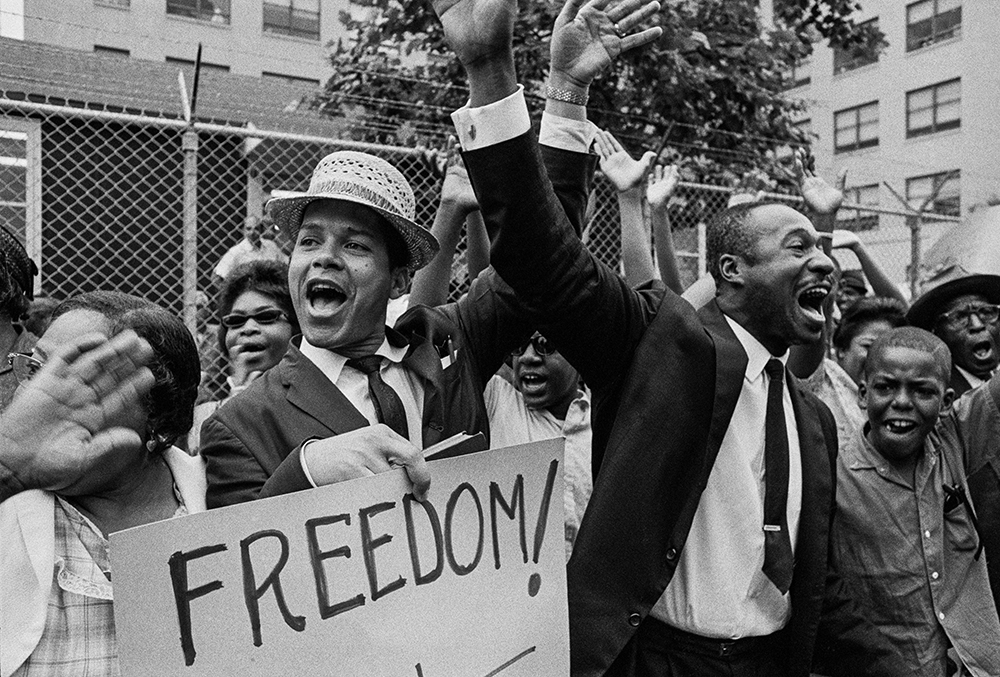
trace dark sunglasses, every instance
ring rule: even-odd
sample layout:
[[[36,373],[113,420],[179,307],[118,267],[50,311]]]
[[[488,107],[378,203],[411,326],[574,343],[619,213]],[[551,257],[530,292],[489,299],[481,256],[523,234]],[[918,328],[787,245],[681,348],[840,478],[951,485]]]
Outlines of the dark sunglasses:
[[[540,356],[548,356],[557,352],[554,346],[544,337],[539,334],[536,334],[529,339],[516,349],[512,351],[512,355],[517,356],[523,355],[526,351],[529,345],[533,347],[534,351]]]
[[[252,314],[235,313],[231,313],[222,317],[222,323],[225,327],[234,329],[242,327],[248,320],[253,319],[257,324],[264,325],[272,324],[276,322],[280,319],[286,318],[285,312],[279,309],[265,309]]]

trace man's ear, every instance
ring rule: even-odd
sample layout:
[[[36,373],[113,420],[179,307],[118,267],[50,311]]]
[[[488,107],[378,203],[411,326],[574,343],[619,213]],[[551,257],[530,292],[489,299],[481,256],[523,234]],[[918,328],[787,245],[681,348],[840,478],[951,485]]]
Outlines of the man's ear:
[[[391,285],[389,299],[397,299],[407,291],[411,276],[411,272],[407,266],[400,266],[392,271],[391,276]]]
[[[719,259],[719,270],[723,281],[735,286],[741,286],[745,284],[744,278],[746,262],[741,256],[734,254],[722,254]]]
[[[947,388],[944,393],[942,400],[942,409],[946,410],[950,409],[955,400],[956,396],[955,391],[951,388]]]
[[[867,409],[867,387],[864,377],[858,386],[858,404],[861,409]]]

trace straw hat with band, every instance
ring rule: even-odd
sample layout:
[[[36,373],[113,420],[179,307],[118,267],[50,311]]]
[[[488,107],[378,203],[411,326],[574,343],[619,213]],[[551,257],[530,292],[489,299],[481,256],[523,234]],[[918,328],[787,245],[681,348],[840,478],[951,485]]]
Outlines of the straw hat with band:
[[[958,266],[952,266],[942,275],[943,281],[934,280],[934,285],[922,293],[914,302],[907,313],[907,319],[912,325],[932,331],[943,307],[954,298],[968,294],[980,294],[993,304],[1000,304],[1000,276],[987,274],[969,274]]]
[[[403,175],[389,163],[375,156],[355,151],[338,151],[328,155],[320,161],[313,172],[308,191],[302,195],[270,199],[266,206],[277,226],[294,242],[305,211],[310,202],[322,199],[344,200],[369,207],[385,218],[402,238],[409,252],[407,267],[414,271],[426,265],[439,250],[438,242],[428,229],[415,222],[415,200],[412,189]]]

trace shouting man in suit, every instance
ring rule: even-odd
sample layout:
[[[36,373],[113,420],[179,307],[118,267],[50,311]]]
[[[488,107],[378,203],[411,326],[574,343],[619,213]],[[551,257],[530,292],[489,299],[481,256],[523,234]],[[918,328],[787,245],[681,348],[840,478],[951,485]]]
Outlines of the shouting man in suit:
[[[789,345],[819,341],[825,320],[822,305],[831,289],[832,262],[819,247],[820,236],[808,218],[780,204],[746,204],[724,211],[709,227],[709,258],[718,289],[717,300],[699,313],[672,292],[635,291],[586,251],[560,210],[542,168],[516,76],[511,45],[516,6],[514,0],[434,0],[446,37],[469,75],[470,103],[453,115],[484,219],[499,231],[491,261],[544,333],[579,371],[594,393],[593,444],[598,475],[568,572],[572,674],[577,675],[808,675],[817,638],[831,636],[840,642],[844,668],[887,674],[892,651],[856,612],[829,563],[829,523],[834,506],[836,429],[828,408],[787,381],[785,366]],[[555,25],[547,98],[561,102],[564,116],[584,119],[589,83],[619,52],[655,39],[660,29],[640,29],[641,21],[659,8],[655,1],[568,0]]]
[[[512,296],[490,271],[473,285],[469,301],[433,309],[415,307],[394,330],[385,326],[387,303],[405,292],[411,273],[427,263],[439,247],[429,231],[415,222],[415,200],[408,182],[397,169],[379,157],[341,150],[319,162],[306,195],[273,199],[268,207],[276,222],[294,244],[288,268],[289,289],[303,335],[293,339],[282,361],[214,414],[202,427],[202,453],[208,464],[210,508],[372,474],[400,466],[406,469],[419,497],[431,481],[420,450],[456,432],[489,432],[482,393],[486,379],[499,367],[511,347],[532,333],[512,308]]]

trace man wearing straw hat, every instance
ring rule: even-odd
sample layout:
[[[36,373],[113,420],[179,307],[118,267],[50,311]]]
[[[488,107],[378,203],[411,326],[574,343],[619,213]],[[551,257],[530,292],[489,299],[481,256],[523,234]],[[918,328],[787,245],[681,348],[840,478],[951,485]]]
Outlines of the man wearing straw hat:
[[[508,353],[532,334],[532,328],[521,318],[512,293],[490,269],[476,279],[464,300],[438,308],[414,307],[391,329],[385,326],[387,303],[405,292],[411,273],[428,263],[439,247],[429,230],[416,222],[414,193],[401,173],[382,159],[360,152],[338,151],[320,160],[305,195],[270,200],[268,207],[279,228],[294,242],[289,264],[289,289],[303,334],[293,339],[283,360],[210,418],[202,428],[202,453],[209,467],[208,506],[217,507],[377,473],[395,467],[406,468],[418,497],[425,492],[430,481],[420,450],[458,432],[489,432],[483,396],[485,381],[500,367]],[[565,205],[581,215],[586,196],[585,171],[572,172],[582,179],[564,192]]]

